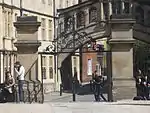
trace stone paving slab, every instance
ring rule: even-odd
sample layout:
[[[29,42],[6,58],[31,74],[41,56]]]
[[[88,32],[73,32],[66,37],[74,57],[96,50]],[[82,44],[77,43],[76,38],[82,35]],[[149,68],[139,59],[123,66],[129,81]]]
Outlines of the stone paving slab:
[[[11,103],[13,104],[9,103],[4,103],[6,104],[0,104],[0,113],[55,113],[53,112],[52,112],[51,105],[45,104],[15,104]]]

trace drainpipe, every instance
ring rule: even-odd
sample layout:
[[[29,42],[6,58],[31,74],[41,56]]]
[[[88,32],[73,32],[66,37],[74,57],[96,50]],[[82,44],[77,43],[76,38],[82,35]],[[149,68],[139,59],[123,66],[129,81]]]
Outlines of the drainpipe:
[[[20,0],[20,16],[22,16],[22,0]]]
[[[54,41],[56,38],[56,17],[55,19],[56,13],[55,0],[53,0],[53,12],[54,24]],[[56,74],[56,69],[57,71],[56,66],[56,54],[54,57],[55,66],[54,64],[55,72]],[[56,43],[55,42],[55,44],[56,44]]]

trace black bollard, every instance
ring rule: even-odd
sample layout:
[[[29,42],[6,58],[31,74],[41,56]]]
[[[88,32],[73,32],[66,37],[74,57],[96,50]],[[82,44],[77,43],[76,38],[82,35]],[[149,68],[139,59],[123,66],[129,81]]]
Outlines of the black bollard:
[[[73,90],[72,88],[73,92],[73,101],[75,102],[76,101],[76,97],[75,92],[76,94],[75,84],[75,80],[73,80]]]
[[[93,82],[94,81],[90,80],[90,90],[92,93],[93,89]]]
[[[62,96],[63,86],[64,85],[60,84],[60,96]]]

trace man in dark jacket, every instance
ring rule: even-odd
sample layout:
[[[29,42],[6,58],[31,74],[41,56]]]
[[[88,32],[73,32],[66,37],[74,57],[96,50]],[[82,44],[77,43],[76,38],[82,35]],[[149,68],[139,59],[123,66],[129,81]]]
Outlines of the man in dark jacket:
[[[101,101],[100,96],[106,101],[106,100],[102,93],[102,85],[103,79],[102,81],[102,76],[98,76],[97,73],[97,71],[95,71],[93,75],[93,79],[94,91],[95,101],[100,101],[100,99]]]

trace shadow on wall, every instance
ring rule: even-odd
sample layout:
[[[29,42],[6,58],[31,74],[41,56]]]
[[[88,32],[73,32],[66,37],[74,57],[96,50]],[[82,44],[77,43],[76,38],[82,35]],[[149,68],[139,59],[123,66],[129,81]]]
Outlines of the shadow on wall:
[[[38,57],[31,65],[27,71],[26,69],[25,80],[29,81],[33,81],[36,82],[37,81],[38,82],[42,80],[39,80],[38,75]]]
[[[62,62],[61,71],[61,79],[64,91],[65,90],[71,90],[72,88],[72,67],[71,60],[71,56],[69,56]]]

